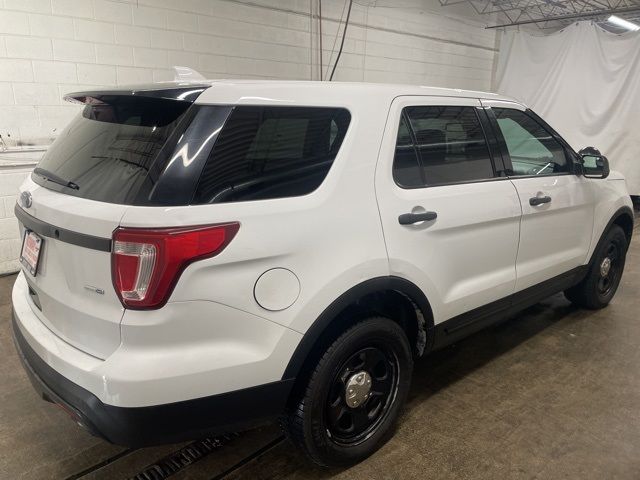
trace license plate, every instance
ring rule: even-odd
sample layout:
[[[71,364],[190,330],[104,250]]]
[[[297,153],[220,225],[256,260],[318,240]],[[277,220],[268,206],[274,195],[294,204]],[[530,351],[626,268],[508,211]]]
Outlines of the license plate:
[[[25,231],[21,252],[20,261],[24,267],[28,270],[31,275],[36,276],[38,264],[43,241],[41,237],[32,231]]]

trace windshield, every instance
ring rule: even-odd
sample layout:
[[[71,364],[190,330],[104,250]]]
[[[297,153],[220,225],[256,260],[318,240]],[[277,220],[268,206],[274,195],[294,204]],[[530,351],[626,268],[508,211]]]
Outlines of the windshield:
[[[35,182],[47,188],[87,199],[122,204],[134,204],[154,164],[159,158],[171,153],[178,140],[178,132],[191,102],[165,99],[112,95],[91,99],[92,103],[85,105],[82,111],[61,134],[48,150],[32,175]]]

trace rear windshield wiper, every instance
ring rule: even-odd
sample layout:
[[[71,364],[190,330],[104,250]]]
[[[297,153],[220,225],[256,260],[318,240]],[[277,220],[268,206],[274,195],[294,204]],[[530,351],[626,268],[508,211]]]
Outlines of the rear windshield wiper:
[[[73,182],[64,179],[60,177],[54,173],[40,167],[36,167],[32,172],[42,177],[46,180],[75,190],[79,190],[79,186]]]

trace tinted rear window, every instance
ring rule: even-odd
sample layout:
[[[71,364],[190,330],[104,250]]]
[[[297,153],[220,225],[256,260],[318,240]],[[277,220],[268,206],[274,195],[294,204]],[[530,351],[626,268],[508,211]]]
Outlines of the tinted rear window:
[[[458,106],[416,106],[404,108],[399,128],[393,170],[394,179],[402,187],[411,188],[477,181],[493,178],[495,174],[492,161],[482,127],[474,107]]]
[[[234,108],[215,144],[203,172],[194,197],[194,203],[216,203],[268,199],[305,195],[315,190],[325,178],[338,152],[346,133],[351,117],[347,110],[338,108],[241,106]]]
[[[167,145],[170,154],[173,149],[169,142],[175,145],[176,139],[170,140],[191,104],[190,102],[130,96],[104,96],[83,108],[82,113],[75,118],[48,150],[38,166],[62,179],[77,184],[77,189],[67,188],[51,182],[34,173],[34,180],[48,188],[84,198],[112,203],[127,204],[133,203],[153,164]]]

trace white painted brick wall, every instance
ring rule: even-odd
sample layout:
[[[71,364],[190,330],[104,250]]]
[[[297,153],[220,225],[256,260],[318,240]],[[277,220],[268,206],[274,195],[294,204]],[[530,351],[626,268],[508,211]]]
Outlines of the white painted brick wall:
[[[171,65],[186,65],[198,70],[209,78],[254,78],[319,79],[329,72],[328,64],[335,61],[343,25],[338,21],[344,13],[345,0],[323,0],[322,45],[323,73],[320,69],[318,22],[309,16],[311,4],[316,11],[317,0],[0,0],[0,134],[9,146],[48,144],[78,111],[78,107],[61,101],[65,93],[94,87],[167,80],[172,78]],[[408,83],[490,90],[496,53],[496,32],[484,29],[481,19],[460,6],[441,8],[438,0],[360,1],[354,4],[340,65],[336,71],[334,80]],[[0,273],[16,265],[18,239],[12,212],[14,197],[25,172],[5,171],[0,166]],[[376,8],[359,5],[376,3]]]
[[[69,91],[88,87],[163,80],[172,78],[171,66],[177,64],[193,67],[209,77],[226,78],[267,78],[320,79],[318,22],[309,18],[310,5],[318,6],[315,0],[0,0],[0,132],[7,143],[49,143],[77,111],[77,107],[64,104],[60,97]],[[363,0],[354,5],[341,62],[335,76],[336,80],[413,83],[489,90],[495,56],[495,31],[484,29],[478,18],[463,12],[440,7],[437,0],[403,0],[398,7],[390,1]],[[329,61],[334,62],[339,42],[339,20],[346,0],[323,0],[323,76]],[[369,9],[359,3],[384,5]]]
[[[17,221],[13,214],[13,210],[16,202],[17,192],[18,187],[25,179],[30,174],[31,168],[23,168],[8,167],[4,168],[0,168],[0,274],[16,272],[19,268],[18,258],[21,245]]]

